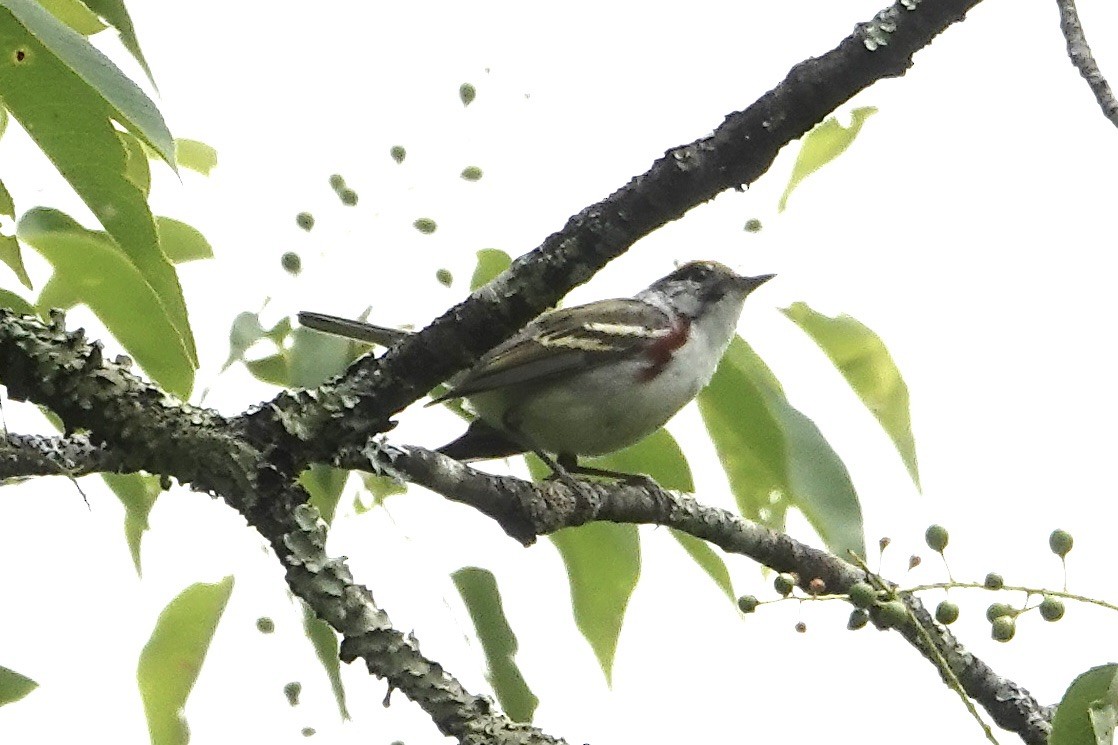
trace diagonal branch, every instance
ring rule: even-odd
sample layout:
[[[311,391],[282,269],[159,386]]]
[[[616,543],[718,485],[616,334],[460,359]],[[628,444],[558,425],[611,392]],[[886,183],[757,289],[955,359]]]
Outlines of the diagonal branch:
[[[511,335],[644,236],[726,190],[750,184],[763,174],[784,146],[808,132],[840,105],[879,79],[903,75],[911,65],[913,55],[981,0],[902,0],[856,28],[832,50],[793,66],[783,81],[744,110],[729,114],[710,136],[670,150],[649,169],[601,201],[584,209],[531,253],[515,261],[511,269],[381,357],[358,360],[340,380],[306,393],[282,394],[251,418],[269,421],[302,442],[301,451],[318,460],[328,460],[340,447],[361,447],[370,435],[389,429],[389,417]],[[277,427],[264,428],[273,436]]]
[[[655,487],[584,482],[584,494],[574,495],[566,485],[558,481],[535,484],[516,478],[484,474],[440,454],[423,448],[371,445],[361,452],[347,451],[344,465],[395,474],[457,502],[469,505],[498,521],[513,538],[527,545],[540,535],[598,520],[622,523],[660,525],[676,529],[719,546],[726,552],[744,555],[775,571],[797,573],[805,590],[813,579],[821,579],[829,593],[846,593],[853,583],[865,580],[865,574],[857,567],[833,555],[721,509],[704,505],[694,499]],[[1016,732],[1030,745],[1044,745],[1050,731],[1051,710],[1039,704],[1026,689],[998,674],[966,649],[946,628],[934,622],[918,597],[905,593],[903,597],[917,623],[898,629],[905,639],[939,669],[944,660],[967,694],[980,704],[1000,727]]]
[[[1072,63],[1087,82],[1107,119],[1118,127],[1118,103],[1109,84],[1098,67],[1084,33],[1074,0],[1057,0],[1060,16],[1060,26],[1066,41],[1068,55]]]

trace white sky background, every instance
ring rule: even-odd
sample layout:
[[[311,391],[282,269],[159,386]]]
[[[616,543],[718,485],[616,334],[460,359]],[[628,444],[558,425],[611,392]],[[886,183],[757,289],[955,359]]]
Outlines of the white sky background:
[[[1071,589],[1114,601],[1115,449],[1113,223],[1118,135],[1066,58],[1054,2],[988,1],[921,53],[907,77],[877,84],[848,105],[879,107],[847,154],[800,185],[782,216],[774,211],[796,151],[791,147],[749,192],[726,194],[651,236],[572,295],[572,301],[633,293],[683,260],[712,257],[748,273],[780,273],[748,302],[741,329],[846,460],[862,498],[869,543],[892,536],[884,573],[900,581],[910,552],[925,555],[913,583],[946,579],[921,539],[929,521],[951,527],[955,577],[977,580],[996,569],[1011,583],[1058,587],[1063,580],[1045,539],[1054,526],[1072,531]],[[160,88],[160,106],[175,136],[201,139],[218,148],[221,166],[211,177],[160,178],[152,198],[157,211],[196,224],[211,240],[218,258],[182,268],[203,364],[195,394],[228,415],[275,394],[239,369],[218,377],[233,316],[270,298],[274,318],[304,308],[355,315],[371,304],[377,322],[420,325],[464,295],[477,248],[525,253],[582,208],[614,190],[668,148],[704,135],[781,80],[792,64],[830,49],[883,0],[747,3],[506,5],[474,3],[306,3],[132,2],[130,9]],[[414,630],[424,651],[476,691],[486,690],[479,648],[447,575],[471,563],[495,570],[520,647],[519,663],[540,702],[536,722],[571,742],[735,742],[774,736],[847,743],[892,739],[891,729],[915,725],[932,737],[976,743],[983,734],[931,668],[894,634],[845,632],[845,604],[777,605],[743,620],[664,532],[644,528],[642,575],[620,640],[611,693],[573,623],[562,563],[547,541],[525,551],[471,510],[414,489],[376,512],[339,518],[330,540],[402,630]],[[440,742],[426,715],[399,694],[382,710],[383,685],[355,666],[345,671],[353,722],[339,724],[329,689],[299,631],[278,567],[239,517],[221,503],[179,488],[160,499],[144,544],[144,582],[132,573],[116,500],[92,478],[84,481],[91,509],[65,479],[0,489],[7,515],[0,663],[37,679],[40,689],[0,714],[5,743],[65,742],[105,732],[121,743],[147,742],[134,666],[159,609],[187,584],[236,573],[238,584],[186,713],[196,742],[301,742],[300,727],[314,726],[322,743]],[[924,493],[917,495],[886,438],[811,342],[776,310],[797,300],[857,317],[883,335],[909,384]],[[993,597],[970,592],[956,632],[975,653],[1049,703],[1084,668],[1114,659],[1115,615],[1073,604],[1059,625],[1028,614],[1009,646],[990,642],[982,611]],[[11,130],[0,145],[3,176],[22,210],[39,203],[85,212]],[[704,502],[733,504],[691,409],[670,426],[691,455]],[[1082,0],[1079,9],[1102,70],[1118,79],[1118,9],[1103,0]],[[458,433],[457,419],[414,406],[392,437],[436,446]],[[737,591],[771,597],[768,580],[741,556],[728,558]],[[342,208],[326,183],[337,171],[361,196],[357,208]],[[278,265],[287,249],[303,255],[304,274],[293,280]],[[280,690],[291,679],[303,682],[303,705],[290,710]],[[28,430],[26,407],[4,403],[9,428]],[[477,101],[464,110],[456,93],[462,81],[477,86]],[[417,234],[410,223],[426,215],[440,224],[433,237]],[[252,625],[260,614],[276,619],[277,634],[262,637]],[[309,235],[294,226],[302,209],[318,219]],[[457,177],[467,164],[485,170],[478,184]],[[451,290],[433,280],[439,266],[455,273]],[[402,167],[387,156],[397,143],[409,150]],[[764,221],[760,235],[741,231],[751,216]]]

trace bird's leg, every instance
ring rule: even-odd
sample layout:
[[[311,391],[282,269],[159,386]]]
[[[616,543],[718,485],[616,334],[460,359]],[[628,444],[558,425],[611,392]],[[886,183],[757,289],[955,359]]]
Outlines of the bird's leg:
[[[659,486],[655,480],[644,474],[634,474],[611,470],[579,465],[574,455],[559,455],[558,464],[570,474],[575,474],[613,479],[629,485],[646,487],[653,486]]]

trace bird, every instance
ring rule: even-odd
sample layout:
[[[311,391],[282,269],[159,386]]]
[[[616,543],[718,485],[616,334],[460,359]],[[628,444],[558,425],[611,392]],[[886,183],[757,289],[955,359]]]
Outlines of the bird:
[[[449,381],[450,389],[434,397],[428,405],[463,398],[477,416],[462,436],[436,450],[462,462],[506,457],[527,452],[537,453],[561,479],[572,473],[620,478],[631,475],[578,465],[578,457],[604,455],[630,446],[659,429],[708,384],[734,335],[746,296],[776,275],[743,276],[715,261],[690,261],[629,298],[606,299],[546,312],[482,356],[473,366]],[[392,346],[411,333],[306,310],[298,314],[299,323],[311,329],[381,346]]]

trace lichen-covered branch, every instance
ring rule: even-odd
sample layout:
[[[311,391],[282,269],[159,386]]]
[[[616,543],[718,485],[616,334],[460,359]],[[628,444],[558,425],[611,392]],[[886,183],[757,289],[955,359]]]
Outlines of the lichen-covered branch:
[[[1097,65],[1090,47],[1086,39],[1074,0],[1057,0],[1060,16],[1060,26],[1066,42],[1068,55],[1072,63],[1087,82],[1106,118],[1118,127],[1118,103],[1108,82]]]
[[[68,437],[9,433],[0,437],[0,480],[34,476],[62,475],[74,478],[91,473],[110,472],[118,470],[120,459],[117,454],[104,447],[96,446],[85,435],[77,434]]]

